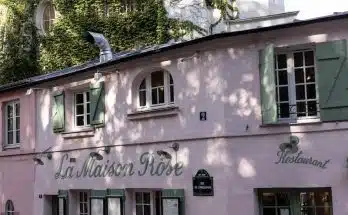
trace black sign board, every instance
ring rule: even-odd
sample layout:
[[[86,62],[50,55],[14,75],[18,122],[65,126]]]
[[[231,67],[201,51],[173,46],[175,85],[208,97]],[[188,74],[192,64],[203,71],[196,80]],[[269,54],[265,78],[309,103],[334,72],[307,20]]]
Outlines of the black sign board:
[[[213,181],[213,177],[210,177],[209,173],[205,170],[203,169],[199,169],[196,174],[193,178],[193,195],[196,196],[213,196],[214,194]]]

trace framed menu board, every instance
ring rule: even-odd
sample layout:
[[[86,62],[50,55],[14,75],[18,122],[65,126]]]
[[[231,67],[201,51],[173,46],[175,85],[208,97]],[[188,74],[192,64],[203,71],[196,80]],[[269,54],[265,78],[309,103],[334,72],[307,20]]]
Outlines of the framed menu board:
[[[179,215],[179,199],[177,198],[163,198],[162,201],[163,215]]]

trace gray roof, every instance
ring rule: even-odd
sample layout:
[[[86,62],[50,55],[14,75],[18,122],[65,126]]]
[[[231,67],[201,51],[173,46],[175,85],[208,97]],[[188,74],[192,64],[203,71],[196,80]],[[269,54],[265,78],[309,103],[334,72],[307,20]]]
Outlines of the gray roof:
[[[94,69],[111,65],[154,54],[158,53],[162,53],[171,50],[212,40],[229,37],[244,35],[252,33],[258,33],[287,28],[302,26],[315,23],[326,22],[336,20],[344,19],[348,18],[348,12],[339,13],[322,17],[304,20],[296,20],[293,22],[265,27],[250,29],[239,31],[219,33],[187,41],[177,42],[171,42],[164,44],[158,45],[139,48],[135,50],[114,53],[112,59],[106,62],[100,63],[99,59],[94,59],[83,64],[66,68],[61,70],[54,71],[50,73],[33,77],[15,82],[7,84],[0,86],[0,92],[3,92],[19,88],[26,87],[30,87],[47,81],[51,81],[60,78],[66,77]]]

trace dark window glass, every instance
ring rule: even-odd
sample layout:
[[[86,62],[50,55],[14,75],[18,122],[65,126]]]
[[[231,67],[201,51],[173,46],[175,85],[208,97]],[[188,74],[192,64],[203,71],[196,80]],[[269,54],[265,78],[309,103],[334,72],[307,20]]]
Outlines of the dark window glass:
[[[306,103],[304,102],[298,102],[296,103],[297,111],[297,116],[300,117],[306,116]]]
[[[170,102],[174,102],[174,87],[172,86],[170,86]]]
[[[288,93],[288,87],[279,87],[279,94],[280,96],[279,101],[287,101],[289,100]]]
[[[299,67],[303,66],[303,53],[301,52],[298,52],[294,53],[294,63],[295,67]]]
[[[151,87],[156,87],[165,85],[164,84],[164,75],[163,71],[159,71],[151,73]]]
[[[152,104],[158,104],[157,93],[158,93],[157,90],[158,89],[152,89]]]
[[[306,51],[305,54],[305,64],[306,66],[310,66],[314,65],[314,52],[312,51]]]
[[[297,86],[296,87],[296,100],[304,100],[305,98],[305,86],[303,85],[299,85]]]
[[[78,116],[76,117],[77,119],[77,123],[76,121],[77,126],[83,126],[84,124],[84,116]]]
[[[295,69],[295,81],[297,84],[300,83],[304,83],[304,70],[301,68],[297,69]]]
[[[315,101],[310,101],[307,103],[308,107],[308,115],[311,116],[316,116],[317,114],[317,102]]]
[[[313,67],[309,67],[311,68],[306,68],[306,80],[307,84],[309,82],[315,82],[315,71]]]
[[[278,69],[282,69],[287,68],[287,59],[285,54],[279,54],[281,55],[277,55]]]
[[[287,85],[288,83],[288,75],[286,70],[281,70],[283,71],[278,71],[279,81],[279,83],[277,84],[282,85]]]
[[[279,104],[279,110],[280,108],[279,112],[280,118],[289,118],[290,114],[289,113],[289,103],[283,103]]]

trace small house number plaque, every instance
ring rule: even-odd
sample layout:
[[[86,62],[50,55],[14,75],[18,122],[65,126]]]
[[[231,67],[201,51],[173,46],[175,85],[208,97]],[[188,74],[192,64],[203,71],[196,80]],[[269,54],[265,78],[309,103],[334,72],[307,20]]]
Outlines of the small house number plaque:
[[[209,173],[205,170],[203,169],[199,169],[196,174],[193,178],[193,195],[196,196],[213,196],[214,194],[213,181],[213,177],[210,177]]]

